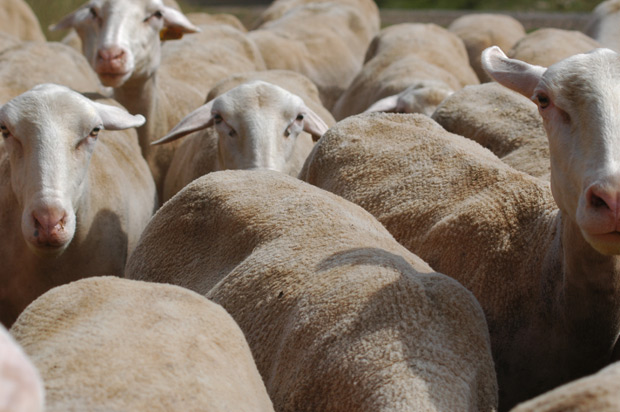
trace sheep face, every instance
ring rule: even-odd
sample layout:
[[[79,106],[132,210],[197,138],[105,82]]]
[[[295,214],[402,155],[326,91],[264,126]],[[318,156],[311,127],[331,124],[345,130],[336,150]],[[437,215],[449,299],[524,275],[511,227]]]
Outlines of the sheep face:
[[[317,140],[328,128],[324,121],[306,105],[300,97],[291,93],[276,85],[262,81],[252,81],[236,87],[217,97],[187,116],[164,137],[153,144],[168,142],[194,131],[212,127],[216,130],[218,142],[217,170],[236,169],[268,169],[288,173],[288,165],[295,148],[299,134],[303,131],[310,133]]]
[[[178,38],[184,33],[197,31],[198,29],[190,23],[184,15],[177,10],[164,6],[160,0],[92,0],[64,18],[51,29],[55,30],[69,28],[74,28],[82,40],[83,53],[99,77],[103,85],[111,87],[119,87],[132,78],[148,78],[156,71],[161,59],[161,39]]]
[[[589,53],[576,55],[563,60],[547,68],[533,66],[518,60],[507,59],[500,50],[491,48],[486,50],[483,60],[490,75],[500,83],[531,98],[538,106],[549,141],[551,164],[551,186],[554,197],[560,209],[578,225],[585,239],[595,250],[608,255],[620,254],[620,58],[618,54],[608,49],[598,49]]]
[[[80,196],[87,184],[86,178],[89,164],[100,130],[131,127],[143,124],[143,116],[132,116],[119,108],[96,103],[64,87],[49,84],[39,86],[11,100],[0,108],[0,124],[4,144],[9,155],[11,186],[17,202],[22,211],[21,224],[22,234],[28,246],[39,255],[59,254],[68,247],[76,231],[76,210],[80,203]]]
[[[262,82],[253,82],[236,87],[213,101],[211,112],[215,129],[218,135],[218,161],[221,169],[269,169],[286,173],[286,166],[293,152],[299,134],[303,131],[308,109],[301,98],[275,86]]]

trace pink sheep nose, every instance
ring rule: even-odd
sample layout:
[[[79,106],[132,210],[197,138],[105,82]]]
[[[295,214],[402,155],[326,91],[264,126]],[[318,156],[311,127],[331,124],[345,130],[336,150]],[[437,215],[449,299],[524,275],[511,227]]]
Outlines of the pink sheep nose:
[[[117,46],[111,46],[103,48],[98,50],[98,58],[105,61],[111,62],[115,60],[120,60],[124,57],[125,51],[121,47]]]
[[[65,211],[59,210],[44,210],[42,211],[34,211],[32,215],[35,229],[34,236],[39,245],[60,246],[64,244],[66,239],[65,226],[67,216]]]
[[[587,190],[586,195],[587,207],[599,214],[615,221],[618,219],[618,200],[620,197],[620,191],[614,189],[610,189],[600,185],[592,185]]]

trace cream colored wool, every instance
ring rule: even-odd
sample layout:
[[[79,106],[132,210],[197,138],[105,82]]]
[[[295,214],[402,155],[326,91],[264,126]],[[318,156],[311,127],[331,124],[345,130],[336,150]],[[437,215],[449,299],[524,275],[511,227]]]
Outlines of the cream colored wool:
[[[173,283],[195,290],[222,305],[233,317],[244,332],[276,411],[489,411],[496,409],[496,386],[484,317],[474,297],[454,280],[431,270],[427,264],[398,244],[379,222],[361,208],[341,198],[283,174],[270,171],[219,171],[197,179],[166,203],[153,218],[127,266],[126,276],[130,278]]]
[[[190,182],[201,176],[214,171],[221,170],[218,166],[218,134],[212,126],[186,136],[176,150],[165,179],[163,197],[164,203]],[[206,100],[210,101],[238,85],[255,80],[262,80],[277,85],[302,98],[305,104],[329,126],[335,125],[335,120],[331,114],[321,103],[317,87],[304,75],[288,70],[264,70],[232,75],[220,81],[209,91]],[[295,153],[290,163],[288,174],[297,175],[314,144],[312,137],[308,133],[302,132],[297,138],[298,142]],[[265,110],[269,107],[253,108],[247,107],[247,111],[256,110]],[[238,112],[241,117],[245,116],[245,109]],[[244,107],[244,102],[239,102],[240,109]],[[269,106],[267,101],[264,106]]]
[[[514,170],[474,141],[448,132],[430,118],[421,115],[367,114],[345,119],[329,130],[315,146],[299,176],[303,180],[348,199],[370,211],[400,243],[429,263],[435,270],[453,277],[474,293],[483,308],[488,322],[498,379],[501,410],[576,378],[592,373],[609,363],[618,334],[614,299],[619,293],[616,273],[606,265],[615,258],[598,255],[579,235],[572,222],[573,217],[564,215],[558,210],[550,191],[549,183]]]
[[[36,368],[20,346],[9,333],[4,326],[0,325],[0,412],[43,412],[45,393],[42,380]]]
[[[325,1],[287,0],[275,2],[273,6],[276,10],[283,8],[287,12],[271,14],[270,7],[265,12],[269,17],[259,26],[248,32],[248,36],[256,43],[262,54],[268,69],[284,69],[299,72],[310,78],[318,87],[322,101],[326,108],[331,109],[341,93],[345,90],[362,67],[364,54],[371,40],[379,31],[379,12],[373,1],[365,0],[345,0]]]
[[[54,83],[66,86],[80,92],[102,92],[102,86],[97,77],[82,54],[67,45],[56,42],[22,42],[0,54],[0,105],[39,84],[46,83]]]
[[[174,411],[244,411],[249,412],[274,411],[243,334],[229,314],[220,306],[189,290],[171,285],[162,285],[111,277],[96,277],[78,281],[52,289],[35,301],[25,310],[10,330],[39,369],[46,386],[46,412],[110,411],[143,412]]]
[[[438,97],[430,99],[428,106],[436,106],[449,92],[457,90],[467,84],[478,84],[478,79],[470,66],[463,42],[454,34],[435,24],[406,23],[385,27],[374,37],[369,47],[364,65],[346,90],[342,93],[332,110],[335,118],[340,120],[346,117],[363,112],[376,102],[384,98],[398,94],[413,85],[429,86],[437,91]]]
[[[533,102],[522,95],[494,82],[465,87],[445,99],[431,117],[449,132],[464,136],[477,142],[490,150],[506,163],[516,169],[548,181],[550,172],[549,147],[546,134],[537,107]]]
[[[495,45],[499,47],[506,52],[512,48],[517,41],[526,35],[524,27],[520,21],[513,17],[507,14],[481,13],[473,13],[463,15],[457,18],[448,26],[448,30],[458,35],[463,41],[468,53],[470,64],[481,82],[489,82],[491,79],[482,66],[480,58],[482,51],[488,47]]]
[[[554,28],[541,28],[529,33],[523,37],[509,50],[505,51],[508,57],[524,61],[533,64],[546,67],[575,54],[584,53],[603,46],[595,40],[581,32],[576,30],[569,30]]]
[[[25,41],[34,41],[45,42],[46,38],[41,28],[38,18],[26,1],[22,0],[3,0],[0,10],[0,31],[7,33]]]
[[[620,36],[620,26],[619,22],[620,16],[620,0],[607,0],[601,2],[595,7],[590,16],[590,20],[584,30],[585,33],[596,40],[605,47],[620,52],[620,44],[619,40]]]
[[[512,409],[511,412],[615,412],[620,410],[620,363],[616,362],[595,374],[576,380],[523,403]]]

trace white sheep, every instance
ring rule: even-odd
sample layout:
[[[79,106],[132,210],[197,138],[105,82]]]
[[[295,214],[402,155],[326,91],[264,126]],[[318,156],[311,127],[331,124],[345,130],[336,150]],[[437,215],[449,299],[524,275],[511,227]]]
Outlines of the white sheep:
[[[580,31],[555,28],[540,28],[529,33],[516,42],[514,46],[505,53],[511,58],[521,60],[531,64],[547,67],[564,59],[573,55],[583,53],[602,47],[600,43]]]
[[[550,177],[549,148],[546,134],[536,106],[531,100],[494,82],[468,86],[447,97],[436,110],[431,117],[448,131],[472,139],[490,150],[507,164],[519,170],[548,181]]]
[[[522,23],[515,18],[507,14],[487,13],[473,13],[462,15],[451,22],[447,29],[456,34],[462,39],[467,50],[470,64],[481,82],[488,82],[492,80],[483,69],[480,58],[483,50],[491,46],[495,45],[506,51],[510,50],[516,42],[526,35],[525,29]]]
[[[439,272],[452,276],[473,292],[484,309],[489,326],[499,385],[501,410],[572,380],[595,372],[617,358],[620,309],[616,302],[620,292],[618,215],[620,184],[617,164],[620,97],[615,91],[620,83],[620,56],[607,49],[573,56],[546,69],[506,57],[498,47],[483,52],[483,65],[494,79],[535,100],[538,105],[549,140],[552,184],[512,169],[473,140],[449,133],[430,118],[416,115],[358,115],[341,121],[327,132],[315,146],[299,177],[365,207],[384,224],[397,240]]]
[[[600,3],[595,7],[591,14],[590,20],[584,30],[586,34],[599,42],[603,46],[614,50],[618,52],[620,51],[620,0],[608,0]]]
[[[104,92],[101,84],[89,65],[84,56],[69,46],[56,42],[20,42],[0,53],[0,104],[29,90],[39,84],[46,83],[52,83],[64,85],[80,92]]]
[[[467,84],[479,84],[478,78],[471,67],[462,41],[458,36],[435,24],[404,23],[386,27],[375,36],[369,46],[364,65],[348,87],[339,98],[332,110],[335,118],[340,120],[348,116],[366,111],[418,112],[430,115],[441,101],[450,94]]]
[[[314,86],[314,99],[303,93],[309,81],[303,75],[287,71],[277,70],[251,73],[224,80],[217,90],[209,94],[207,103],[188,115],[165,136],[154,144],[166,143],[196,131],[176,150],[165,180],[162,200],[166,201],[194,179],[210,172],[229,169],[270,169],[297,176],[314,143],[329,128],[326,122],[335,123],[334,119],[324,107],[320,112],[321,104]]]
[[[126,269],[127,278],[175,284],[197,291],[223,306],[240,326],[246,337],[275,408],[280,411],[491,411],[497,407],[496,384],[490,352],[487,327],[479,305],[472,295],[453,279],[435,272],[425,263],[396,242],[381,224],[363,209],[339,197],[278,172],[229,170],[211,173],[195,180],[161,207],[148,226]]]
[[[45,390],[39,372],[25,353],[22,348],[8,332],[4,326],[0,325],[0,412],[43,412],[44,408]]]
[[[267,20],[258,27],[248,32],[248,36],[254,41],[260,50],[268,69],[285,69],[299,72],[310,78],[318,87],[323,105],[330,110],[338,97],[348,86],[362,66],[364,54],[371,40],[379,31],[379,11],[373,1],[363,0],[308,1],[304,0],[286,0],[273,3],[276,7],[283,5],[286,12],[271,20]]]
[[[3,0],[0,10],[0,31],[14,36],[23,41],[32,41],[45,42],[46,38],[41,28],[38,18],[26,1],[22,0]]]
[[[141,155],[134,128],[145,122],[141,115],[133,116],[120,107],[93,101],[63,86],[46,84],[38,86],[0,106],[0,127],[3,143],[0,147],[0,237],[4,239],[0,254],[0,320],[8,327],[26,305],[51,287],[83,277],[100,274],[121,275],[127,258],[157,205],[155,187],[147,165]]]
[[[84,411],[210,411],[271,412],[273,408],[246,341],[239,327],[222,307],[189,290],[175,286],[135,281],[114,277],[92,277],[54,288],[30,304],[11,328],[12,333],[38,368],[46,386],[46,412]]]
[[[162,137],[186,115],[203,103],[207,89],[202,88],[203,80],[211,84],[218,80],[215,76],[226,76],[237,71],[257,70],[253,65],[238,67],[220,64],[219,60],[225,60],[223,53],[233,46],[227,41],[219,54],[205,53],[198,43],[184,42],[164,53],[162,49],[162,40],[175,39],[199,30],[177,9],[164,5],[161,0],[92,0],[64,18],[52,28],[56,30],[74,28],[81,39],[84,54],[104,85],[114,88],[113,97],[132,113],[139,113],[146,117],[146,124],[138,129],[142,151],[151,169],[160,195],[163,189],[163,182],[176,145],[152,146],[151,142]],[[221,25],[224,32],[245,40],[244,34],[229,25]],[[207,71],[205,62],[198,58],[211,59],[216,68]],[[240,62],[234,49],[228,52],[234,64]]]
[[[620,362],[615,362],[595,374],[573,381],[516,406],[510,412],[615,412],[620,410]]]

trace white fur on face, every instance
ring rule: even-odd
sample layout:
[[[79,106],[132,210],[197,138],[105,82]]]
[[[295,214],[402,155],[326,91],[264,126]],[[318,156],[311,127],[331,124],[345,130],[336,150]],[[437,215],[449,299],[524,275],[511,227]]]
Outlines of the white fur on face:
[[[286,164],[293,152],[297,138],[303,129],[303,120],[298,120],[298,116],[304,112],[305,104],[301,98],[277,86],[260,81],[256,81],[239,86],[216,98],[213,104],[212,113],[216,114],[215,127],[219,135],[219,166],[223,169],[268,169],[285,172]]]
[[[40,86],[11,100],[0,109],[0,123],[3,127],[3,138],[10,157],[11,171],[11,184],[18,203],[22,209],[22,233],[28,245],[37,252],[59,253],[71,243],[76,227],[75,208],[82,191],[96,139],[92,132],[102,127],[102,120],[86,98],[57,86]]]
[[[159,66],[161,55],[161,48],[159,33],[163,27],[163,21],[157,12],[164,7],[161,0],[93,0],[75,13],[73,25],[82,40],[84,54],[104,85],[112,87],[119,87],[132,77],[149,77]]]

